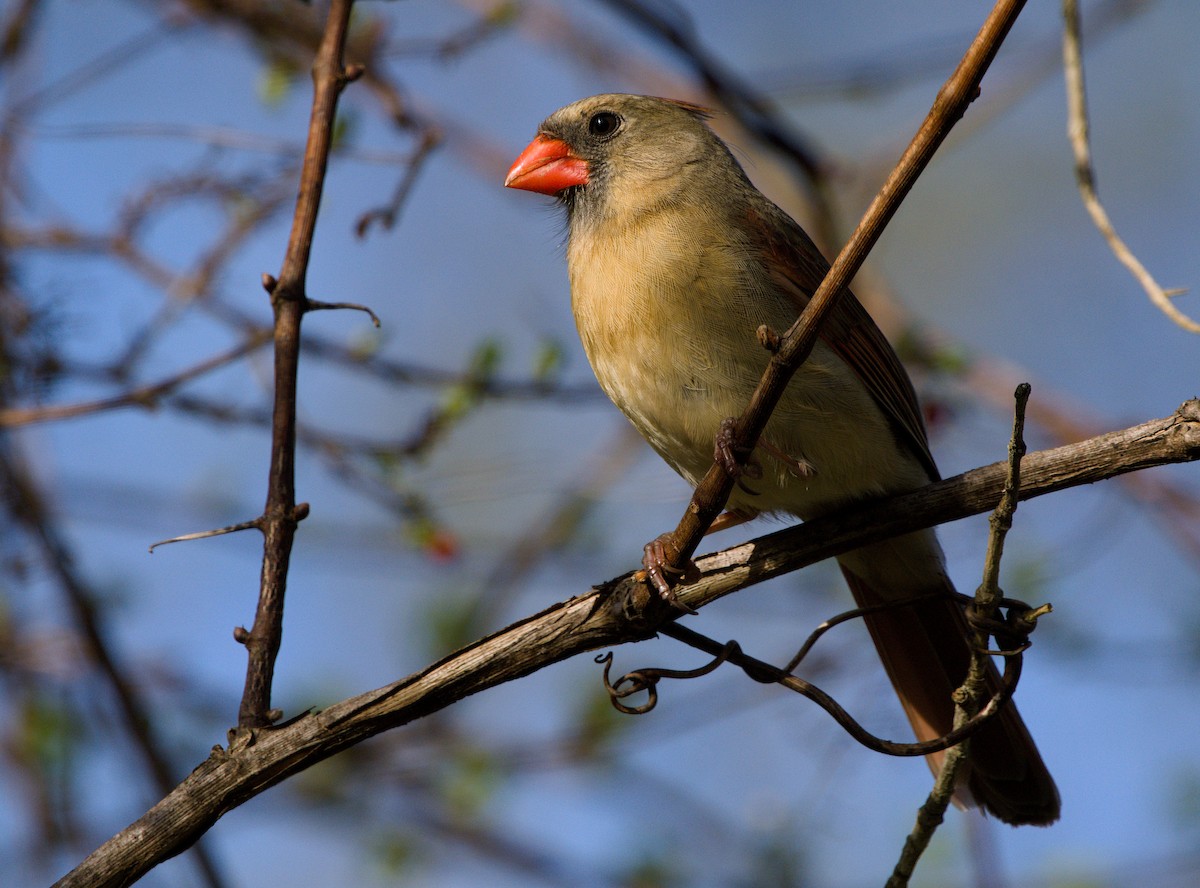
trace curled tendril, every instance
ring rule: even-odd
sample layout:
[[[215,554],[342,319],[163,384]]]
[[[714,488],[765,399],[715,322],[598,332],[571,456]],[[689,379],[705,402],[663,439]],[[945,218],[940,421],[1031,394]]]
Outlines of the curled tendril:
[[[963,608],[965,618],[971,627],[977,631],[994,637],[1001,646],[1000,650],[986,649],[979,652],[992,656],[1009,657],[1021,654],[1031,646],[1029,636],[1036,627],[1037,619],[1053,610],[1048,604],[1034,608],[1016,599],[1001,598],[998,605],[1004,612],[1003,617],[987,617],[978,610],[972,597],[960,595],[959,601]]]
[[[658,700],[657,686],[662,679],[691,679],[707,675],[726,662],[736,665],[752,679],[764,683],[777,683],[811,700],[823,709],[860,744],[877,752],[897,756],[919,756],[944,750],[961,742],[997,713],[1016,690],[1022,667],[1022,654],[1030,645],[1028,637],[1035,627],[1038,618],[1051,610],[1049,604],[1034,608],[1014,599],[1002,598],[999,605],[1005,612],[1003,619],[984,618],[972,607],[973,599],[967,596],[956,596],[970,625],[977,630],[996,636],[1003,649],[985,651],[990,655],[1004,658],[1005,665],[998,687],[981,710],[956,729],[941,737],[922,742],[900,743],[883,739],[867,731],[835,699],[815,685],[791,674],[820,638],[834,626],[875,612],[914,604],[940,597],[932,595],[847,611],[829,619],[816,628],[784,670],[745,654],[735,640],[721,643],[674,622],[667,622],[658,631],[713,656],[708,663],[691,670],[648,668],[632,671],[611,682],[610,675],[613,658],[611,652],[596,658],[596,663],[604,663],[603,680],[614,707],[627,714],[643,714],[655,708]],[[642,690],[648,694],[647,702],[639,706],[631,706],[621,701]]]
[[[741,650],[736,641],[729,641],[721,648],[710,662],[692,670],[683,670],[649,667],[624,674],[614,682],[609,681],[613,656],[611,652],[597,657],[595,662],[604,664],[603,681],[614,707],[625,714],[643,714],[652,710],[658,704],[657,685],[662,678],[683,680],[701,677],[712,672],[726,661],[741,654]],[[647,702],[639,706],[630,706],[622,702],[624,698],[645,690],[649,696]]]

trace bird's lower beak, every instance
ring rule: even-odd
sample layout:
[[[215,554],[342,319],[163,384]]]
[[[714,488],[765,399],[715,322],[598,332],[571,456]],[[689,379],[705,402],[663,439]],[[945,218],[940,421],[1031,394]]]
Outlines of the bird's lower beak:
[[[573,155],[564,141],[545,135],[538,135],[513,163],[504,182],[505,186],[554,196],[569,187],[585,185],[589,179],[589,169],[586,161]]]

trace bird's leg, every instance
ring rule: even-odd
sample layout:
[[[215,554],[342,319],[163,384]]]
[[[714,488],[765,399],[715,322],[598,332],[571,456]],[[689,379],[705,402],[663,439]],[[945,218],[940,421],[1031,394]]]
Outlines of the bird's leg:
[[[712,523],[706,531],[706,535],[728,529],[750,521],[758,516],[758,511],[750,508],[728,510],[720,514]]]
[[[736,420],[732,417],[727,417],[721,421],[714,443],[714,461],[720,465],[742,490],[753,496],[758,494],[743,483],[743,478],[755,479],[763,477],[761,465],[751,459],[748,453],[743,460],[735,451],[735,433]]]
[[[726,417],[721,422],[715,438],[713,459],[732,477],[736,478],[741,476],[745,470],[744,464],[735,452],[734,443],[736,420],[732,417]]]

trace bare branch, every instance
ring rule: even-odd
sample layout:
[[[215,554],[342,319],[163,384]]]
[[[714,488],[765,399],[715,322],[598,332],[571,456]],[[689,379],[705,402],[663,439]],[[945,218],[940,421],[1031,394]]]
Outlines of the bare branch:
[[[1068,103],[1068,133],[1074,156],[1077,184],[1086,209],[1118,261],[1128,269],[1156,307],[1181,328],[1193,333],[1200,333],[1200,324],[1176,308],[1171,299],[1182,291],[1165,291],[1117,233],[1097,194],[1089,144],[1089,129],[1081,51],[1081,25],[1077,0],[1063,0],[1064,28],[1063,53]]]
[[[38,407],[0,409],[0,427],[11,427],[80,417],[100,412],[133,406],[155,408],[162,399],[186,383],[236,361],[258,349],[270,339],[269,332],[259,331],[250,335],[245,341],[236,346],[156,383],[136,387],[118,395],[86,402]]]
[[[219,528],[184,534],[158,541],[149,546],[149,552],[152,554],[156,548],[175,543],[213,538],[219,536],[254,529],[262,529],[261,517]]]
[[[313,68],[314,91],[309,131],[293,223],[282,268],[277,280],[264,278],[275,313],[275,397],[272,422],[272,440],[267,499],[262,518],[264,549],[259,600],[252,629],[240,636],[248,652],[248,669],[238,720],[240,728],[251,729],[267,726],[273,721],[270,701],[275,662],[281,641],[283,610],[289,562],[295,531],[300,518],[295,499],[296,397],[300,344],[300,325],[308,303],[305,287],[307,269],[334,131],[337,100],[345,84],[361,75],[361,67],[347,68],[342,59],[353,0],[333,0]]]
[[[989,534],[982,581],[975,593],[974,612],[985,621],[993,619],[1002,599],[999,583],[1000,566],[1005,540],[1019,501],[1021,486],[1021,462],[1026,452],[1024,437],[1025,411],[1031,387],[1023,382],[1015,392],[1016,406],[1008,456],[1008,470],[1001,499],[989,518]],[[941,823],[958,785],[958,773],[970,756],[970,737],[948,751],[929,796],[918,812],[915,825],[906,840],[894,870],[884,888],[906,888],[918,862]],[[980,704],[986,695],[989,633],[976,627],[968,674],[955,693],[954,726],[957,730],[977,716]]]
[[[649,637],[663,618],[678,616],[631,573],[520,621],[457,652],[397,683],[342,701],[319,713],[307,713],[275,729],[234,732],[229,750],[218,748],[174,790],[140,819],[107,842],[57,884],[61,888],[99,888],[129,884],[164,859],[182,852],[228,811],[288,777],[371,736],[436,712],[467,696],[526,675],[580,653]],[[699,559],[700,581],[679,591],[686,605],[697,608],[739,589],[882,539],[989,510],[999,500],[1008,472],[1007,463],[995,463],[917,491],[811,521]],[[1200,400],[1191,400],[1168,417],[1064,447],[1029,454],[1023,461],[1022,500],[1153,466],[1200,459]],[[645,606],[639,611],[620,610],[615,603],[627,608],[639,593]]]

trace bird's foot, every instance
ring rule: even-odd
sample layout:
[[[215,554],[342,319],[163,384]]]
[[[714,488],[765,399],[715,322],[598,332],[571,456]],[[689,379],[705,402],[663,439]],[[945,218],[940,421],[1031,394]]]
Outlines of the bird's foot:
[[[740,508],[722,512],[712,523],[706,531],[706,535],[731,528],[755,519],[759,513],[756,509]]]
[[[699,571],[694,562],[689,559],[681,566],[676,566],[677,553],[670,539],[670,534],[663,534],[646,544],[643,555],[643,570],[638,572],[637,580],[649,583],[666,603],[679,610],[692,614],[698,613],[680,601],[673,587],[677,583],[687,584],[695,582],[699,579]]]

